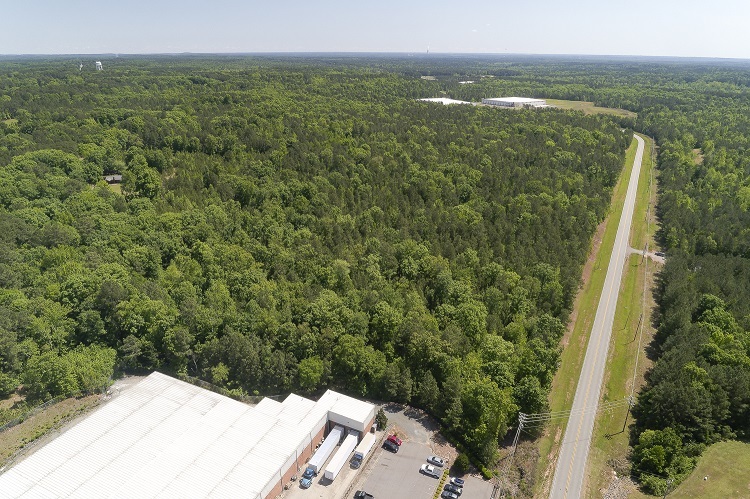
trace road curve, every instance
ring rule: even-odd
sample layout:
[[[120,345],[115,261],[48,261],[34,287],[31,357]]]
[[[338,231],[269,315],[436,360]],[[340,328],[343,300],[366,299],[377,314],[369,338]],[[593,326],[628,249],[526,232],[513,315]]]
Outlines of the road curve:
[[[563,442],[559,453],[550,495],[551,499],[576,498],[582,497],[585,470],[601,388],[623,271],[629,250],[629,237],[644,148],[644,140],[636,135],[638,146],[614,245],[592,329]]]

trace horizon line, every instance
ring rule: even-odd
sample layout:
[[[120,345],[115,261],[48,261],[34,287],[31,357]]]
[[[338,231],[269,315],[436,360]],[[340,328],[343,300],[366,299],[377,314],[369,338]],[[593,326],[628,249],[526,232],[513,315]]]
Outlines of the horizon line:
[[[373,55],[420,56],[425,58],[433,56],[491,56],[514,57],[594,58],[613,59],[631,59],[635,58],[648,59],[718,60],[727,61],[750,61],[750,58],[709,56],[614,54],[555,53],[496,52],[441,52],[393,51],[386,52],[368,51],[266,51],[250,52],[246,51],[230,52],[197,52],[183,51],[181,52],[98,52],[76,53],[6,53],[0,54],[0,58],[22,57],[82,57],[107,56],[115,58],[133,56],[262,56],[272,55],[276,56],[291,55],[301,56],[330,55],[343,55],[350,56]]]

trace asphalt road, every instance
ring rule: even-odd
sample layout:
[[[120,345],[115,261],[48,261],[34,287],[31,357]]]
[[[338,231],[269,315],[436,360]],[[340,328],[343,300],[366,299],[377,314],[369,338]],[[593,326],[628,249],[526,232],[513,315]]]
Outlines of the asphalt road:
[[[549,498],[556,499],[582,497],[586,465],[600,393],[622,275],[629,249],[628,243],[645,142],[640,137],[635,136],[638,143],[635,160],[613,249],[590,337],[570,416],[556,465],[554,479]]]

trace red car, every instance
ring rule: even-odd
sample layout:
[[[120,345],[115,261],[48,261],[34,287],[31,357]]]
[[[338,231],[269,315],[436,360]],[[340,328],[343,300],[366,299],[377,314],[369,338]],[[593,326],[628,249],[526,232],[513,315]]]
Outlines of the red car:
[[[390,435],[387,439],[387,440],[396,444],[396,445],[401,446],[402,444],[402,440],[400,439],[395,435]]]

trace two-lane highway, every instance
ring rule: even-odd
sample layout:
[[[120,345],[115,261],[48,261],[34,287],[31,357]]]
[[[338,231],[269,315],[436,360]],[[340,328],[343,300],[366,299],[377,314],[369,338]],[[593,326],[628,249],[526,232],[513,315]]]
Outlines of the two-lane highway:
[[[638,145],[621,217],[612,253],[589,341],[570,416],[556,466],[550,497],[556,499],[582,497],[585,471],[607,356],[622,276],[629,248],[629,237],[644,148],[644,140],[635,135]]]

